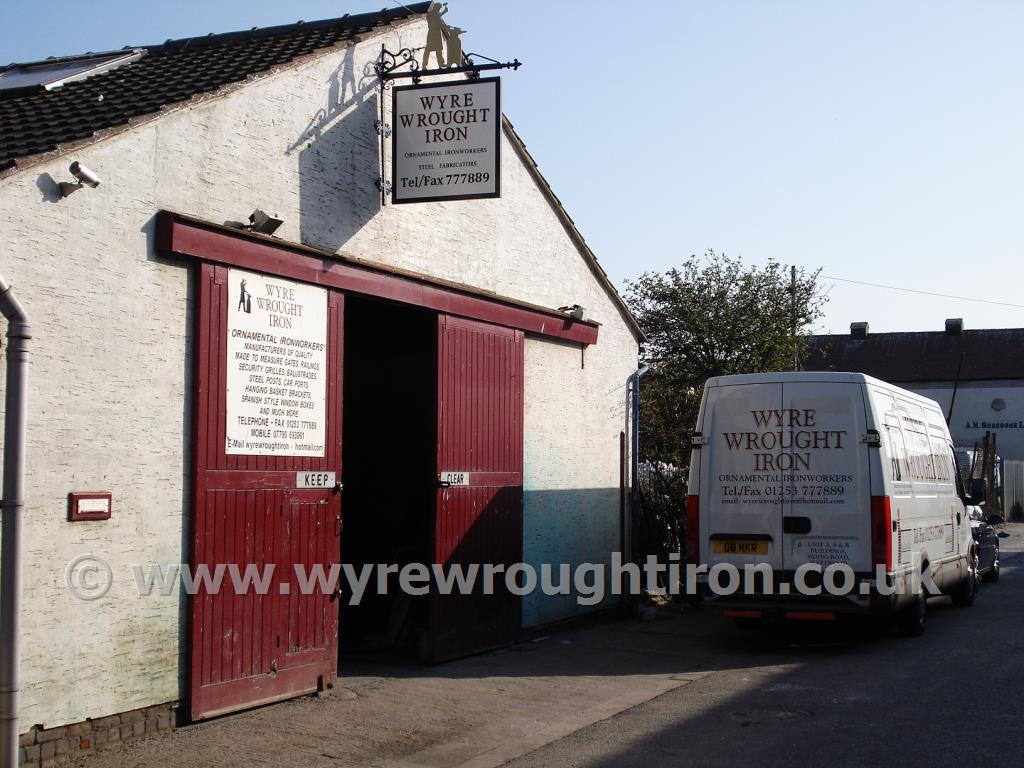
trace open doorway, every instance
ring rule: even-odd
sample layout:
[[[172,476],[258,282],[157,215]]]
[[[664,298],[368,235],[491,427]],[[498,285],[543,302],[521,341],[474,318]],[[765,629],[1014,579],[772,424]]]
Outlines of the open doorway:
[[[344,333],[343,476],[341,559],[359,572],[365,564],[431,563],[433,555],[434,512],[436,489],[436,314],[417,308],[349,296],[345,303]],[[348,591],[342,593],[339,629],[339,647],[342,658],[387,653],[415,654],[429,622],[429,597],[406,596],[398,588],[397,575],[390,575],[387,595],[377,594],[375,571],[359,605],[350,606]]]

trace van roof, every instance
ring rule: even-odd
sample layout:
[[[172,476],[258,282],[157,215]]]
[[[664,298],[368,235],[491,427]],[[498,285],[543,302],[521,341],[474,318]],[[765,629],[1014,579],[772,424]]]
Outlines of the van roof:
[[[781,372],[740,374],[714,377],[708,380],[706,387],[742,384],[767,383],[805,382],[852,383],[872,383],[891,387],[892,385],[862,373],[852,372],[797,371],[793,372]]]
[[[742,374],[713,377],[706,382],[705,388],[764,383],[785,383],[790,382],[813,383],[841,383],[870,384],[899,393],[904,397],[935,408],[942,412],[941,406],[934,400],[863,373],[853,372],[798,371],[794,372],[781,372]]]

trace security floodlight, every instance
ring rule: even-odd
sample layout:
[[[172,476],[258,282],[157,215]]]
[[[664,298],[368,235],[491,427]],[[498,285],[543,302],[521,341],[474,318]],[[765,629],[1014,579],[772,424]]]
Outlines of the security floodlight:
[[[260,209],[256,209],[249,217],[250,224],[248,228],[251,231],[267,235],[271,235],[282,225],[283,220],[275,218],[270,216]]]
[[[573,320],[581,322],[586,319],[586,312],[585,308],[578,304],[573,304],[565,307],[560,307],[559,311],[563,312],[569,315]]]

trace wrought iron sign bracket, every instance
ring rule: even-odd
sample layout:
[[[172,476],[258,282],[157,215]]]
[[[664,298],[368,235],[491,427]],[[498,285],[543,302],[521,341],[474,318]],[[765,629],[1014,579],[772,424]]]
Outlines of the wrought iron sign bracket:
[[[458,66],[432,69],[421,69],[414,56],[413,49],[403,48],[396,52],[391,52],[382,44],[380,60],[375,64],[376,73],[384,82],[397,79],[411,79],[415,85],[424,77],[464,73],[471,79],[479,78],[481,71],[504,69],[518,70],[522,64],[518,59],[508,62],[500,62],[478,53],[467,53],[462,56],[463,64]],[[488,63],[479,64],[474,61],[473,57],[485,59]],[[408,65],[408,70],[398,71]]]

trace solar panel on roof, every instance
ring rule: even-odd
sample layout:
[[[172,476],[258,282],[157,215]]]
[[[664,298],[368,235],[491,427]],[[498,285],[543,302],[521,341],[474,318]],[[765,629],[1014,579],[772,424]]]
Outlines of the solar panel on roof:
[[[117,65],[137,59],[140,55],[132,51],[128,53],[120,52],[103,56],[93,56],[74,59],[43,62],[24,65],[15,65],[0,72],[0,90],[37,86],[49,87],[86,76],[94,71],[105,71],[113,65]]]

